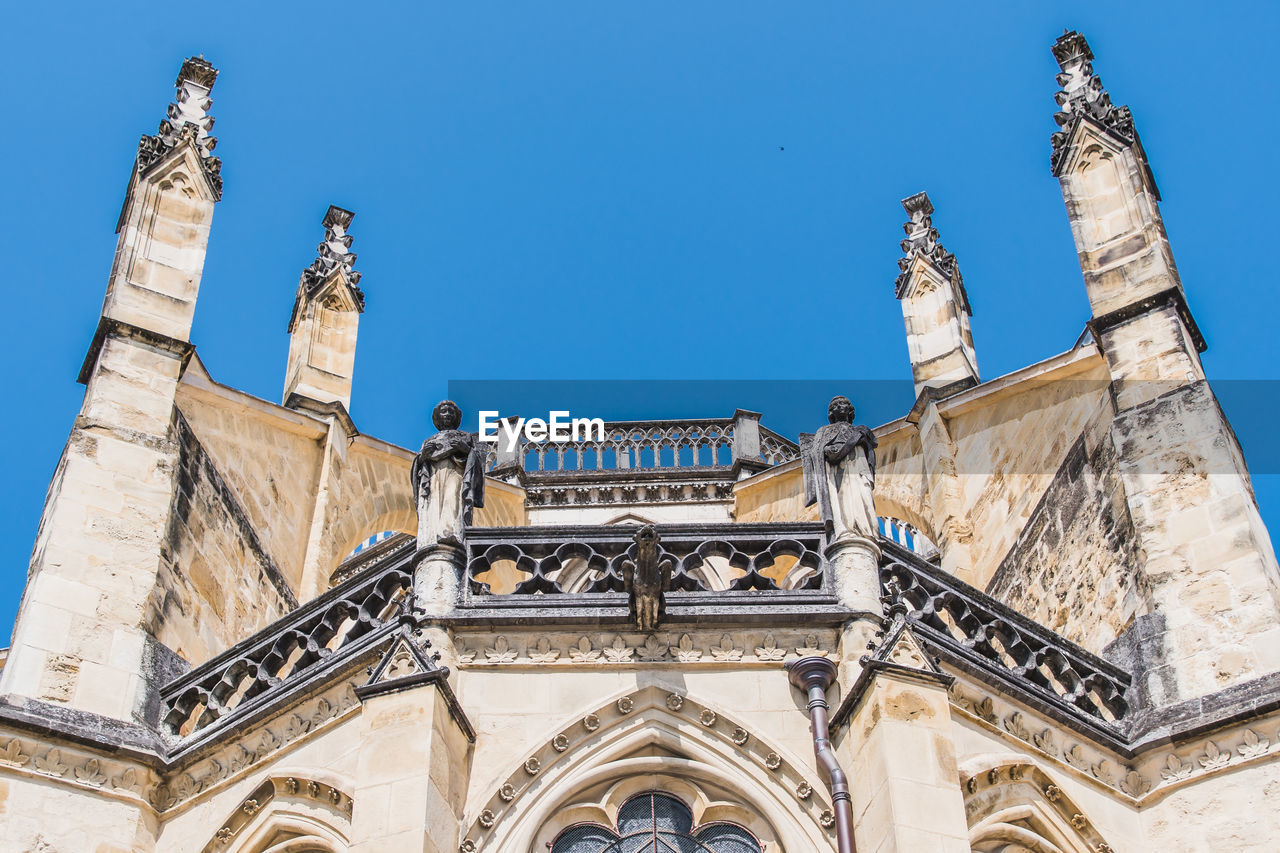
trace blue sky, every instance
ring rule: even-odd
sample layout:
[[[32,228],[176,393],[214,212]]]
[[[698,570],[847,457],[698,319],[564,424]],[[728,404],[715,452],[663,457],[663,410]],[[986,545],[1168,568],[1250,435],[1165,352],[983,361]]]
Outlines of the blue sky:
[[[7,14],[0,169],[9,322],[1,339],[7,407],[0,565],[0,631],[7,632],[19,599],[44,494],[83,394],[74,380],[95,326],[115,243],[113,231],[140,132],[155,132],[182,57],[200,52],[221,69],[213,106],[226,186],[215,220],[192,338],[215,379],[276,401],[282,390],[289,314],[300,270],[311,261],[327,204],[348,207],[368,302],[361,324],[352,415],[362,431],[408,446],[420,442],[450,379],[761,379],[750,400],[647,399],[597,414],[728,415],[736,404],[770,413],[770,390],[799,379],[904,380],[910,376],[899,308],[892,295],[904,196],[927,189],[944,243],[958,255],[975,312],[974,331],[982,375],[991,378],[1071,347],[1089,314],[1058,185],[1047,169],[1057,69],[1048,47],[1066,26],[1084,31],[1113,100],[1131,105],[1165,200],[1162,208],[1192,309],[1210,345],[1204,364],[1216,380],[1276,379],[1277,276],[1268,249],[1277,230],[1273,40],[1280,17],[1275,4],[1113,3],[600,3],[20,5]],[[1271,384],[1236,383],[1226,402],[1251,460],[1265,455]],[[862,408],[866,421],[889,421],[912,402],[905,382],[901,399]],[[1267,518],[1280,518],[1275,475],[1256,478]],[[826,399],[815,399],[811,421],[821,423]]]

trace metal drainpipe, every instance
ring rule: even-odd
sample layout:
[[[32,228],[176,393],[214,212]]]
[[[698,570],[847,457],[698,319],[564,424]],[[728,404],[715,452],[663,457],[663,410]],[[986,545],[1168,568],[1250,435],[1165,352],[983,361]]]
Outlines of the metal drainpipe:
[[[786,665],[790,683],[807,694],[816,759],[828,775],[836,826],[837,846],[839,853],[856,853],[853,831],[851,800],[847,778],[836,757],[829,738],[828,717],[829,706],[826,699],[826,690],[834,682],[837,670],[835,663],[826,657],[812,656],[796,660]]]

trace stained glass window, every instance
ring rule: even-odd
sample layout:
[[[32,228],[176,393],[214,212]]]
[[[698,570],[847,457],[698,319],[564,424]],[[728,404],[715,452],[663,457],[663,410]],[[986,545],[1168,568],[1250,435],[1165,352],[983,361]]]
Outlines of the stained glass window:
[[[550,853],[763,853],[760,844],[748,831],[732,823],[720,822],[706,824],[694,830],[692,824],[692,812],[684,803],[672,796],[656,792],[649,792],[629,799],[619,810],[616,828],[593,824],[580,824],[567,828],[555,839]]]

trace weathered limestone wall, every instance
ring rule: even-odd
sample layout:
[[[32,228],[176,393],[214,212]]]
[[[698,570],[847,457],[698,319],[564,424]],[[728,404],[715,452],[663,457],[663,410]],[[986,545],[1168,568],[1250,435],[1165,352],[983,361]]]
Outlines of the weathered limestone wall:
[[[473,522],[476,526],[509,527],[519,527],[528,525],[528,513],[524,504],[524,490],[518,486],[489,478],[485,484],[485,506],[474,511]]]
[[[294,609],[298,603],[286,579],[264,549],[238,500],[221,478],[210,457],[180,414],[175,421],[175,436],[180,448],[174,500],[162,552],[163,559],[144,624],[149,633],[192,664],[202,662]]]
[[[193,146],[184,143],[168,155],[168,161],[140,180],[135,179],[123,210],[119,240],[101,315],[179,340],[188,341],[215,204],[215,200]]]
[[[1146,556],[1144,571],[1148,593],[1144,611],[1153,615],[1152,628],[1161,633],[1157,651],[1151,645],[1143,662],[1145,690],[1156,700],[1183,698],[1208,692],[1280,668],[1280,579],[1268,531],[1261,520],[1239,446],[1207,382],[1198,380],[1123,411],[1112,429],[1121,449],[1119,462],[1141,548]]]
[[[322,591],[327,584],[328,573],[360,542],[375,533],[387,530],[414,533],[417,525],[416,508],[409,475],[413,452],[362,434],[349,441],[345,438],[330,442],[331,461],[327,478],[328,503],[313,523],[313,539],[309,551],[322,571],[314,576],[322,585],[303,591],[308,597]]]
[[[194,359],[179,388],[178,407],[246,514],[267,553],[296,593],[300,591],[312,508],[314,504],[325,428],[313,418],[213,383],[201,364]]]
[[[417,517],[409,484],[410,451],[365,435],[349,436],[339,421],[273,404],[215,383],[194,361],[180,388],[179,406],[245,512],[265,549],[301,602],[325,590],[334,567],[361,541],[380,531],[414,532]]]
[[[1113,412],[1109,397],[1099,399],[1093,420],[1071,447],[1066,458],[1027,523],[988,584],[987,592],[1043,625],[1097,653],[1128,627],[1141,606],[1144,593],[1139,589],[1141,558],[1110,433]]]
[[[740,523],[810,521],[820,520],[816,503],[808,508],[804,506],[803,474],[800,460],[794,460],[735,483],[733,520]]]
[[[468,776],[469,742],[449,713],[443,693],[427,685],[413,690],[368,697],[362,709],[354,829],[356,853],[450,853],[458,849],[460,820],[464,810]]]
[[[62,784],[36,774],[24,774],[0,764],[0,853],[59,853],[77,851],[88,853],[149,853],[154,850],[159,823],[149,807],[145,804],[86,790],[71,784]]]
[[[308,302],[294,321],[287,363],[284,397],[286,401],[294,394],[321,402],[340,402],[346,408],[350,403],[359,317],[358,311],[335,300],[332,304],[324,301]]]
[[[1100,398],[1106,395],[1107,376],[1103,362],[1092,349],[1078,353],[1059,369],[1032,376],[1008,389],[992,388],[996,393],[979,396],[977,388],[939,406],[955,448],[955,458],[964,516],[973,531],[968,551],[973,562],[965,580],[981,588],[986,585],[1024,528],[1069,451],[1094,416]],[[930,482],[929,489],[942,486]]]
[[[124,336],[108,335],[102,344],[81,411],[50,487],[13,636],[11,655],[0,677],[0,691],[66,704],[127,721],[143,711],[147,693],[157,679],[155,659],[164,656],[142,629],[145,611],[160,568],[160,550],[173,493],[178,448],[170,435],[173,395],[182,363],[179,356]]]
[[[1146,849],[1175,853],[1189,853],[1212,850],[1262,851],[1275,849],[1276,841],[1280,836],[1280,811],[1275,808],[1276,797],[1280,797],[1280,762],[1273,759],[1254,762],[1230,772],[1208,775],[1177,790],[1142,810],[1141,819]]]
[[[856,843],[859,849],[903,853],[926,850],[968,853],[951,718],[945,687],[885,674],[875,675],[848,725],[833,742],[850,780]]]

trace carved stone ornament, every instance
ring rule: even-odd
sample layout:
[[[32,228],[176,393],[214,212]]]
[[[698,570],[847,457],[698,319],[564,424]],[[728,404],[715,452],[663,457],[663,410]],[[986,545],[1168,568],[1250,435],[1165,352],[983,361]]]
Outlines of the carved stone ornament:
[[[569,738],[564,734],[559,734],[552,741],[552,747],[558,752],[563,752],[567,750],[569,746]]]
[[[668,708],[674,712],[679,712],[683,707],[685,699],[682,695],[671,693],[673,694],[668,694],[665,701]]]
[[[349,251],[354,238],[347,231],[355,214],[350,211],[331,205],[321,221],[325,231],[324,240],[317,246],[317,257],[301,274],[288,332],[293,333],[305,306],[325,294],[320,303],[324,308],[335,311],[350,310],[363,314],[365,303],[365,295],[358,285],[362,274],[352,268],[358,255]],[[340,291],[324,287],[336,273],[341,273]]]
[[[588,731],[596,731],[600,726],[600,718],[595,714],[588,714],[583,719],[583,726]]]
[[[778,770],[781,767],[782,761],[781,757],[775,752],[770,752],[766,757],[764,762],[767,769],[774,771]]]
[[[474,434],[461,430],[462,412],[452,400],[443,400],[432,411],[432,420],[437,432],[424,441],[411,466],[410,475],[418,516],[418,547],[422,548],[441,543],[459,547],[472,517],[473,509],[484,507],[484,475],[485,455]]]
[[[808,799],[812,793],[812,787],[806,782],[802,781],[797,786],[795,790],[796,795],[799,799],[804,800]]]
[[[515,798],[516,790],[514,786],[508,783],[500,788],[498,793],[500,798],[505,802],[509,802]]]
[[[713,711],[709,709],[703,709],[699,717],[699,722],[706,727],[710,727],[715,725],[717,718],[717,714]]]
[[[322,220],[325,231],[324,239],[317,247],[317,257],[302,275],[302,284],[309,296],[336,271],[341,271],[351,290],[356,303],[356,310],[362,312],[364,308],[364,295],[357,285],[362,275],[353,268],[358,255],[349,251],[354,238],[347,232],[355,214],[348,210],[331,205]]]
[[[854,424],[855,408],[846,397],[838,396],[831,400],[828,410],[828,422],[814,434],[801,433],[800,443],[803,472],[805,506],[817,505],[830,542],[856,538],[875,540],[879,535],[878,521],[873,500],[877,440],[869,427]]]
[[[637,627],[643,631],[655,631],[665,615],[665,591],[670,588],[672,572],[676,562],[669,556],[663,556],[660,547],[660,537],[654,525],[648,524],[639,528],[634,536],[635,556],[622,562],[624,588],[629,597],[630,614]]]
[[[1125,143],[1135,143],[1136,134],[1131,113],[1128,107],[1114,105],[1092,66],[1093,55],[1084,37],[1076,31],[1066,31],[1053,45],[1052,51],[1061,69],[1056,79],[1061,89],[1054,95],[1060,109],[1053,119],[1062,129],[1052,135],[1051,166],[1055,174],[1061,165],[1071,133],[1080,120],[1087,119]]]
[[[541,761],[536,757],[530,757],[524,764],[525,771],[530,775],[536,775],[541,769]]]
[[[617,701],[616,706],[620,714],[629,714],[634,709],[635,705],[634,699],[629,696],[624,696]]]
[[[184,61],[175,84],[176,94],[155,136],[144,135],[140,140],[137,159],[139,173],[145,173],[171,151],[188,141],[195,147],[215,198],[220,198],[222,193],[221,160],[211,154],[218,140],[209,134],[214,124],[214,119],[208,112],[212,104],[210,94],[219,72],[202,57],[191,57]]]
[[[917,258],[922,258],[933,266],[942,277],[953,284],[961,308],[971,314],[955,255],[944,248],[939,239],[938,231],[933,227],[931,218],[934,208],[926,192],[921,192],[904,199],[901,203],[909,218],[903,226],[906,238],[899,243],[904,256],[898,260],[899,274],[895,280],[895,295],[900,300],[907,295],[906,289],[911,277],[910,271]]]
[[[496,817],[493,811],[489,809],[485,809],[480,814],[478,820],[481,826],[487,829],[492,827],[496,821]]]
[[[739,727],[734,729],[731,735],[731,739],[736,745],[741,746],[745,745],[749,739],[749,734],[744,728]]]

